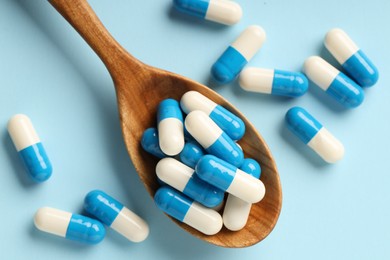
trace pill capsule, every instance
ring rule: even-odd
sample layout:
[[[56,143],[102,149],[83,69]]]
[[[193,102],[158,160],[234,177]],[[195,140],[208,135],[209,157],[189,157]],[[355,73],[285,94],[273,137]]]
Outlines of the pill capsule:
[[[261,47],[266,38],[265,30],[259,26],[254,25],[249,27],[241,33],[239,37],[231,44],[213,65],[211,70],[211,74],[216,81],[221,84],[226,84],[234,80],[238,75],[244,67],[252,58],[258,51]]]
[[[196,202],[179,192],[171,188],[167,187],[163,187],[158,189],[154,197],[155,202],[158,208],[162,210],[167,214],[176,219],[182,222],[207,235],[213,235],[217,233],[221,230],[223,224],[221,215],[214,210],[207,208]]]
[[[180,153],[184,146],[184,139],[183,120],[182,113],[180,109],[179,104],[176,100],[170,99],[165,99],[159,104],[157,117],[159,145],[162,151],[166,154],[172,156],[176,155]]]
[[[187,91],[182,97],[180,103],[182,110],[187,114],[193,111],[198,110],[202,111],[208,115],[228,136],[234,140],[238,140],[242,138],[245,133],[245,125],[243,121],[238,117],[220,105],[217,104],[203,95],[196,91]]]
[[[356,81],[360,86],[365,87],[370,87],[374,85],[377,81],[379,77],[379,72],[375,66],[364,53],[352,40],[343,30],[337,28],[329,31],[325,38],[325,46],[329,51],[342,66],[350,77]]]
[[[203,19],[227,25],[232,25],[236,23],[241,19],[242,15],[242,10],[239,4],[235,2],[227,0],[173,0],[173,4],[176,9],[184,13]]]
[[[202,111],[197,110],[188,114],[185,120],[185,125],[190,134],[194,137],[197,142],[209,153],[214,155],[238,167],[241,165],[244,158],[243,152],[229,136],[224,132]]]
[[[133,242],[139,242],[144,241],[148,237],[149,231],[149,226],[145,221],[132,211],[125,207],[121,203],[104,192],[99,190],[93,190],[87,194],[84,200],[84,209],[90,214],[125,237],[129,240]]]
[[[308,88],[308,81],[306,77],[302,73],[285,71],[279,70],[256,68],[248,68],[243,70],[241,74],[240,73],[239,83],[242,88],[247,91],[275,95],[293,97],[297,97],[301,96],[307,92]]]
[[[229,194],[227,198],[223,213],[223,222],[225,227],[230,230],[235,231],[241,230],[246,224],[249,216],[252,205],[252,203],[249,203],[231,194]],[[240,169],[248,174],[249,174],[256,178],[259,178],[261,173],[261,168],[257,161],[252,159],[248,158],[245,159]]]
[[[286,114],[285,118],[287,125],[288,129],[290,130],[312,149],[322,158],[329,163],[334,163],[342,159],[344,155],[344,148],[343,144],[332,135],[326,128],[304,109],[300,107],[292,107]]]
[[[47,207],[43,207],[38,210],[35,215],[34,219],[34,223],[37,228],[42,231],[66,238],[70,240],[78,241],[90,244],[96,244],[100,242],[104,239],[106,231],[103,225],[99,221],[80,215],[71,213],[53,208]]]
[[[49,179],[52,173],[52,166],[44,148],[39,137],[36,132],[29,118],[25,115],[21,114],[17,114],[10,119],[8,123],[8,131],[15,146],[30,176],[33,180],[37,182],[41,182],[45,181]]]
[[[171,186],[177,190],[183,193],[192,199],[202,204],[207,207],[214,207],[220,204],[224,197],[224,192],[219,189],[200,179],[195,173],[193,169],[178,161],[172,158],[165,158],[160,160],[156,166],[156,173],[159,179]]]
[[[258,179],[244,172],[236,167],[217,157],[212,155],[204,155],[199,161],[195,169],[198,176],[203,180],[215,186],[220,189],[229,193],[249,203],[255,203],[260,201],[264,197],[265,191],[264,184]]]
[[[148,129],[144,131],[141,141],[141,145],[145,151],[161,159],[162,158],[166,157],[166,156],[162,151],[160,148],[159,143],[158,133],[156,128],[148,128]]]
[[[179,156],[180,157],[180,161],[189,167],[194,169],[198,161],[205,153],[202,147],[194,141],[190,141],[192,142],[187,142],[184,147]]]
[[[304,68],[305,73],[310,80],[312,81],[327,93],[341,104],[347,108],[353,108],[359,106],[363,102],[364,98],[364,93],[361,87],[356,84],[355,82],[321,58],[317,56],[312,56],[305,61]]]

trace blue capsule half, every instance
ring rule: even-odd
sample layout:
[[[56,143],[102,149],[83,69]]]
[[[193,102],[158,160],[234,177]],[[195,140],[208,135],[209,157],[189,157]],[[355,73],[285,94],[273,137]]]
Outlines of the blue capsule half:
[[[52,173],[52,166],[50,161],[40,139],[35,130],[30,119],[25,115],[21,114],[17,114],[10,119],[8,123],[8,131],[15,146],[15,147],[19,154],[30,176],[34,181],[39,182],[43,182],[49,179]]]
[[[317,120],[309,113],[304,109],[300,107],[294,107],[289,109],[285,117],[288,129],[298,137],[301,141],[307,145],[320,156],[324,160],[329,163],[334,163],[342,159],[344,155],[344,147],[342,143],[337,139]]]
[[[244,69],[240,75],[240,79],[239,83],[242,88],[247,91],[281,96],[294,97],[298,97],[303,95],[307,92],[308,88],[308,81],[306,77],[302,73],[296,72],[277,70],[258,68],[248,68]]]
[[[189,167],[194,169],[196,165],[199,160],[205,153],[205,152],[201,146],[194,141],[190,142],[187,142],[184,147],[181,153],[180,154],[180,161]]]
[[[237,3],[232,1],[220,0],[173,0],[173,4],[176,9],[180,11],[189,15],[227,25],[232,25],[236,23],[241,19],[242,13],[241,6]]]
[[[377,68],[365,54],[352,40],[344,31],[338,28],[334,28],[328,32],[325,38],[325,46],[329,51],[342,66],[345,70],[347,74],[357,82],[360,86],[365,87],[371,87],[377,82],[379,77],[379,73]]]
[[[243,171],[251,175],[256,178],[260,178],[261,174],[261,167],[259,163],[255,160],[251,158],[245,158],[240,168]]]
[[[198,176],[203,180],[218,188],[231,194],[241,199],[250,203],[255,203],[259,201],[264,197],[265,190],[264,184],[259,179],[252,176],[232,165],[212,155],[206,155],[201,158],[196,166],[195,170]]]
[[[211,69],[211,74],[215,81],[221,84],[226,84],[232,82],[238,75],[244,67],[252,58],[258,51],[261,47],[266,38],[264,30],[259,26],[253,25],[244,30],[240,35],[224,52],[214,64]]]
[[[141,141],[141,145],[145,151],[161,159],[161,158],[165,158],[167,155],[164,154],[160,148],[157,130],[156,128],[148,128],[148,129],[144,131]]]
[[[207,235],[213,235],[217,233],[221,230],[223,223],[222,218],[219,213],[214,210],[205,207],[195,202],[186,196],[179,192],[171,188],[167,187],[163,187],[158,189],[154,197],[155,203],[159,209],[163,211],[167,214],[181,222],[185,223],[203,233]]]
[[[35,215],[34,220],[35,225],[39,230],[59,236],[64,237],[70,240],[78,241],[90,244],[96,244],[100,242],[104,239],[106,232],[104,227],[99,221],[80,215],[67,212],[53,208],[48,207],[44,207],[39,209]]]
[[[157,117],[158,133],[159,145],[163,153],[172,156],[176,155],[180,153],[184,146],[184,133],[183,118],[181,110],[179,104],[176,100],[172,99],[166,99],[159,103]]]
[[[309,79],[317,85],[329,95],[342,105],[347,108],[353,108],[357,107],[363,103],[364,99],[364,93],[362,88],[358,85],[351,79],[343,73],[339,71],[323,59],[317,56],[313,56],[308,58],[305,62],[304,67],[305,73]]]

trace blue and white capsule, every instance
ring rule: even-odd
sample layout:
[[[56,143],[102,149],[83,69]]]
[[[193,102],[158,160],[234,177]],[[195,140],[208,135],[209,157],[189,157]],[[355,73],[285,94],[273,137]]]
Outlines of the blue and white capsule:
[[[180,108],[179,104],[176,100],[172,99],[165,99],[159,104],[157,117],[159,145],[163,153],[167,155],[172,156],[176,155],[180,153],[184,146],[184,140],[183,117]]]
[[[34,223],[37,228],[42,231],[62,237],[71,240],[78,241],[90,244],[96,244],[100,242],[104,239],[106,232],[104,227],[99,221],[80,215],[71,213],[57,209],[48,207],[43,207],[38,210],[35,215],[34,219]]]
[[[17,114],[10,119],[8,123],[8,131],[15,146],[30,176],[33,180],[37,182],[41,182],[45,181],[49,179],[52,173],[52,166],[50,161],[42,144],[40,139],[35,130],[32,124],[30,119],[25,115],[21,114]]]
[[[223,200],[224,196],[224,192],[219,189],[200,179],[196,174],[193,169],[187,166],[179,161],[172,158],[165,158],[160,160],[156,166],[156,173],[159,179],[179,191],[196,201],[207,207],[214,207],[221,204]]]
[[[363,102],[364,98],[364,93],[361,87],[343,73],[339,71],[323,59],[317,56],[312,56],[307,59],[304,64],[304,71],[307,77],[323,90],[327,93],[342,105],[347,108],[354,108],[358,106]]]
[[[344,147],[342,143],[337,139],[318,121],[310,114],[304,109],[300,107],[292,107],[286,114],[285,118],[287,125],[288,129],[292,132],[302,141],[318,154],[322,159],[329,163],[334,163],[342,159],[344,155]]]
[[[223,223],[221,215],[213,209],[207,208],[196,202],[179,192],[171,188],[167,187],[163,187],[158,189],[154,197],[155,202],[157,207],[172,217],[182,222],[207,235],[213,235],[219,232],[222,228]]]
[[[198,110],[202,111],[208,115],[228,136],[234,140],[238,140],[242,138],[245,133],[245,125],[243,121],[238,117],[220,105],[217,104],[203,95],[196,91],[187,91],[182,97],[180,103],[182,110],[187,114],[193,111]]]
[[[227,198],[223,213],[223,218],[224,226],[228,229],[232,231],[237,231],[242,229],[246,224],[251,210],[252,204],[245,201],[231,194],[229,194]],[[240,169],[248,174],[249,174],[256,178],[260,178],[261,171],[261,167],[258,162],[250,158],[244,159],[243,164]]]
[[[141,145],[145,151],[153,155],[158,158],[163,158],[168,157],[162,151],[159,145],[159,141],[157,129],[155,128],[149,128],[144,131],[144,132],[142,136],[141,143]]]
[[[338,28],[336,28],[329,31],[326,35],[324,43],[325,43],[325,46],[334,57],[341,65],[345,70],[348,75],[357,82],[360,86],[365,87],[371,87],[378,81],[379,75],[378,69],[376,67],[366,55],[344,31]]]
[[[242,164],[244,157],[243,152],[229,136],[218,127],[218,125],[203,112],[198,110],[189,113],[185,120],[185,127],[194,138],[207,152],[216,156],[238,167]]]
[[[201,157],[205,155],[205,151],[203,149],[198,143],[194,141],[191,141],[186,143],[184,147],[179,156],[181,162],[189,167],[194,169],[197,163]]]
[[[227,25],[232,25],[237,23],[241,19],[242,15],[242,10],[239,4],[235,2],[228,0],[173,0],[173,4],[176,9],[184,13],[203,19]]]
[[[230,45],[214,64],[211,69],[211,74],[215,81],[221,84],[226,84],[232,82],[238,75],[244,67],[253,57],[261,48],[266,38],[266,34],[262,27],[256,25],[252,25],[242,32],[238,38]]]
[[[87,194],[84,200],[84,209],[90,214],[111,228],[116,231],[129,240],[133,242],[141,242],[145,240],[148,236],[149,232],[149,227],[147,223],[140,217],[136,214],[124,206],[118,201],[104,192],[99,190],[93,190]]]
[[[257,68],[252,67],[243,70],[240,75],[239,82],[241,88],[247,91],[252,92],[282,96],[293,97],[298,97],[303,95],[307,92],[308,88],[308,81],[305,75],[301,73],[297,72],[284,71],[280,70]]]
[[[231,194],[249,203],[256,203],[262,200],[265,194],[265,186],[260,180],[244,172],[236,167],[217,157],[212,155],[206,155],[200,159],[195,169],[198,176],[203,180],[218,188]]]

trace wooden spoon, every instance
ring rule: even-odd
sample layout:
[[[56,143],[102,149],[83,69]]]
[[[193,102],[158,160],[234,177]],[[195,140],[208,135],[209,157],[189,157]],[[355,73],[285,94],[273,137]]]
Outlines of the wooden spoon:
[[[92,48],[105,64],[113,80],[115,86],[123,136],[130,156],[136,170],[149,193],[152,197],[159,187],[155,171],[157,159],[143,151],[140,144],[141,137],[145,129],[156,125],[156,110],[159,102],[166,98],[172,98],[179,100],[184,93],[191,90],[198,91],[217,103],[222,105],[241,118],[245,122],[247,130],[243,139],[239,142],[245,152],[246,157],[254,158],[261,164],[262,170],[261,178],[266,188],[266,195],[262,201],[253,205],[247,224],[241,231],[233,232],[223,228],[218,234],[211,236],[205,235],[184,224],[173,219],[179,226],[195,236],[212,244],[225,247],[246,247],[257,243],[265,238],[274,228],[280,213],[282,201],[282,195],[279,177],[274,160],[266,144],[253,125],[241,113],[222,97],[207,87],[196,82],[178,75],[146,65],[131,56],[107,31],[89,5],[85,0],[48,0],[57,10],[78,32]]]

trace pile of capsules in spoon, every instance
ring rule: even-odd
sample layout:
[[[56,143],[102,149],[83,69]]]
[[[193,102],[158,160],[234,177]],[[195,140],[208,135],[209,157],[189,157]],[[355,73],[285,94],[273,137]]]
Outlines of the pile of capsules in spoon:
[[[249,158],[244,158],[244,154],[240,146],[236,142],[245,134],[245,125],[242,120],[227,110],[196,91],[189,91],[184,94],[179,102],[173,99],[165,99],[158,105],[157,120],[157,128],[149,128],[144,132],[141,143],[143,148],[148,152],[161,159],[156,166],[156,173],[161,186],[155,194],[154,199],[157,206],[167,214],[180,221],[207,235],[213,235],[219,232],[223,225],[229,230],[237,231],[243,228],[247,221],[252,204],[261,201],[265,194],[265,187],[259,178],[261,173],[261,168],[258,162]],[[225,204],[224,200],[225,192],[229,194]],[[182,110],[187,115],[183,121]],[[222,217],[218,212],[224,207]]]

